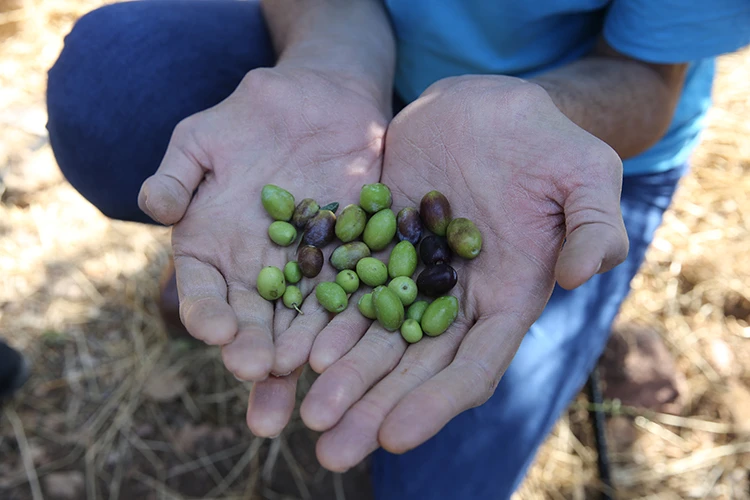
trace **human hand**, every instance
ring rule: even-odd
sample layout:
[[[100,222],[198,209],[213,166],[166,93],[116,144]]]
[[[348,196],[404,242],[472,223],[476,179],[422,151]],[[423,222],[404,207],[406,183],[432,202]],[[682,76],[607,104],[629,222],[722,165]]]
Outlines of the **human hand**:
[[[393,120],[388,128],[382,181],[393,190],[394,208],[418,206],[422,195],[437,188],[451,201],[454,217],[467,217],[476,223],[484,238],[483,251],[472,261],[453,260],[460,280],[451,293],[459,299],[460,315],[446,333],[408,346],[398,333],[389,333],[374,323],[357,344],[323,372],[310,389],[301,407],[301,415],[308,428],[324,432],[317,444],[317,457],[327,469],[342,471],[354,466],[379,446],[399,454],[424,443],[460,412],[482,404],[490,397],[532,323],[539,317],[551,294],[555,281],[568,290],[579,286],[596,273],[605,272],[624,260],[629,246],[619,206],[623,165],[612,149],[568,120],[539,86],[509,77],[458,77],[437,82]]]
[[[357,201],[360,185],[378,180],[381,172],[382,150],[389,103],[382,103],[352,83],[353,79],[282,64],[274,68],[251,70],[231,96],[216,106],[186,119],[177,126],[159,170],[143,184],[138,205],[155,220],[173,226],[172,241],[182,322],[193,336],[210,344],[221,345],[224,364],[241,380],[265,380],[274,364],[274,335],[295,325],[304,345],[328,322],[329,316],[314,300],[303,303],[304,316],[261,298],[256,291],[256,278],[261,268],[270,264],[282,268],[288,260],[296,260],[295,247],[281,248],[271,243],[266,232],[271,221],[261,205],[261,188],[266,184],[276,184],[294,193],[296,201],[310,197],[322,204],[338,200],[342,206]],[[311,291],[313,280],[303,280],[300,286],[304,295]],[[332,270],[322,272],[319,279],[331,279]],[[269,434],[267,430],[258,428],[258,434]]]

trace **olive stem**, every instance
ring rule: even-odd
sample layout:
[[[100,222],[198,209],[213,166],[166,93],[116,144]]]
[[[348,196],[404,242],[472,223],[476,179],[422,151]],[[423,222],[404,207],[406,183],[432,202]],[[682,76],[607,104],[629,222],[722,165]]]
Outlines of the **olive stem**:
[[[293,303],[292,306],[300,315],[304,315],[304,312],[300,310],[297,304],[295,303]]]

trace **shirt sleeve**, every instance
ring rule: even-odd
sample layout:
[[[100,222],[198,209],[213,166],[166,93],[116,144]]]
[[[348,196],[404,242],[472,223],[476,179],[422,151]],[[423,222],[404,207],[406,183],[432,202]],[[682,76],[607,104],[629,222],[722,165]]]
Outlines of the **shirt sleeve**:
[[[648,62],[669,64],[689,62],[734,51],[750,43],[750,0],[613,0],[607,13],[603,33],[604,38],[614,49],[628,56]]]

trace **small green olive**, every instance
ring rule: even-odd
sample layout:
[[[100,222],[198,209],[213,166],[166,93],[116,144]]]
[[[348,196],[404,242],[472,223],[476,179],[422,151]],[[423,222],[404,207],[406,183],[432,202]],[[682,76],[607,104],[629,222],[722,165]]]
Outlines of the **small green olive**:
[[[389,277],[394,278],[402,276],[407,277],[411,277],[416,270],[417,264],[417,253],[415,248],[411,242],[404,240],[396,244],[393,248],[390,255],[388,265]]]
[[[289,261],[285,266],[283,272],[287,283],[295,284],[299,282],[302,278],[302,274],[301,269],[297,261]]]
[[[342,270],[337,274],[335,282],[341,286],[347,294],[353,294],[358,290],[360,283],[359,277],[354,271],[350,270]]]
[[[364,295],[359,299],[358,304],[358,308],[361,314],[365,317],[369,319],[375,320],[377,318],[374,306],[372,296],[372,292]]]
[[[452,296],[444,296],[438,298],[430,304],[424,312],[421,321],[421,326],[424,333],[429,336],[437,336],[445,332],[455,320],[458,314],[458,300]]]
[[[378,259],[371,257],[366,257],[361,259],[357,262],[356,269],[357,274],[362,282],[369,286],[373,287],[385,284],[388,278],[388,274],[386,265]]]
[[[374,214],[366,224],[362,238],[369,248],[374,251],[381,250],[387,247],[394,237],[397,229],[396,216],[390,208],[386,208]]]
[[[372,293],[374,307],[377,319],[383,328],[389,331],[394,331],[400,328],[405,316],[404,307],[400,299],[388,288],[384,286],[377,286]]]
[[[359,260],[365,257],[369,257],[371,254],[369,247],[363,242],[359,241],[355,241],[337,247],[332,253],[330,257],[330,262],[333,267],[338,270],[349,269],[355,269]]]
[[[417,297],[418,289],[416,283],[410,278],[406,276],[400,276],[395,278],[388,284],[388,288],[398,296],[404,306],[408,306],[412,304]]]
[[[262,205],[268,213],[274,220],[283,221],[288,221],[291,219],[295,209],[295,203],[294,196],[284,189],[272,184],[267,184],[262,188],[261,197]]]
[[[287,286],[282,298],[284,304],[287,308],[294,309],[301,314],[305,314],[298,308],[302,305],[303,298],[302,294],[299,288],[293,285]]]
[[[283,272],[276,267],[272,266],[262,268],[258,276],[256,286],[259,293],[264,299],[271,301],[281,297],[284,293],[286,288],[286,284]]]
[[[360,207],[370,214],[373,214],[384,209],[392,207],[392,195],[390,190],[385,184],[379,183],[365,184],[361,189],[360,196]]]
[[[419,341],[423,337],[423,333],[420,324],[416,320],[412,319],[406,319],[402,325],[400,331],[402,336],[406,342],[411,343],[415,343]]]
[[[332,282],[321,282],[316,287],[316,297],[320,304],[328,311],[334,313],[339,313],[346,309],[348,302],[346,293],[342,287],[336,283]]]
[[[287,222],[281,221],[275,221],[268,227],[268,235],[273,242],[284,247],[291,245],[297,237],[297,232],[293,225]]]
[[[411,304],[408,308],[406,315],[407,318],[415,320],[418,322],[421,322],[422,317],[429,304],[426,300],[420,300]]]

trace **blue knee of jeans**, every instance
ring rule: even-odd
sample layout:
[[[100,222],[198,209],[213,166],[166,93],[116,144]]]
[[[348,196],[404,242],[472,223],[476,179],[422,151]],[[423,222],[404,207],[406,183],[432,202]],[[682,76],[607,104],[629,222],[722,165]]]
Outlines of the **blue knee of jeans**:
[[[257,2],[164,0],[129,2],[102,7],[82,17],[65,40],[65,46],[48,75],[47,101],[49,138],[58,163],[67,180],[89,201],[111,218],[142,222],[152,222],[136,205],[141,183],[158,168],[174,128],[180,120],[219,103],[231,93],[250,69],[273,64],[273,50]]]

